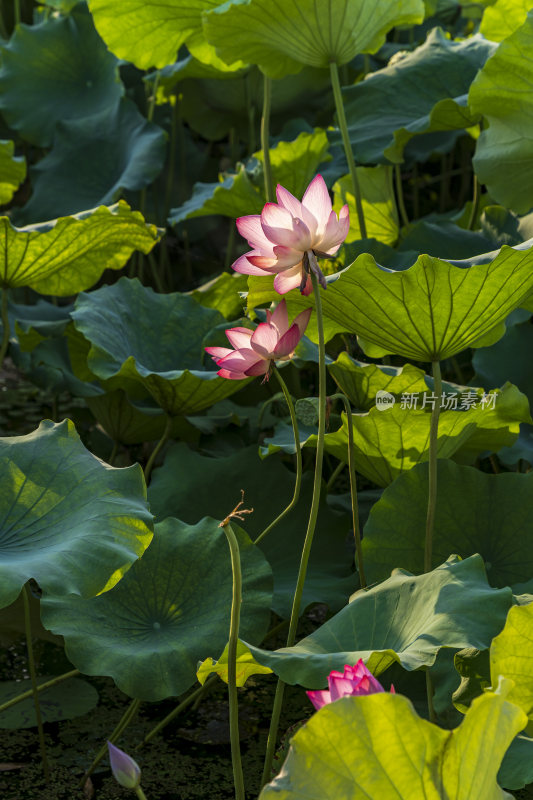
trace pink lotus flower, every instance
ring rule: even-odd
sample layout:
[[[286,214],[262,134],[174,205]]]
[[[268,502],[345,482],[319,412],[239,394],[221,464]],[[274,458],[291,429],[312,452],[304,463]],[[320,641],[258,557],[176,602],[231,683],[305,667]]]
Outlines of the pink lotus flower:
[[[312,291],[310,270],[316,274],[324,289],[327,284],[315,257],[326,257],[335,255],[349,232],[349,217],[348,206],[344,205],[338,216],[332,209],[332,203],[325,183],[321,175],[317,175],[308,186],[300,203],[290,192],[278,184],[276,191],[278,203],[266,203],[261,215],[252,215],[238,218],[236,223],[239,232],[248,242],[252,250],[236,260],[232,266],[239,273],[264,276],[275,274],[274,287],[278,293],[283,294],[298,286],[302,294],[307,295]]]
[[[291,358],[295,348],[305,332],[312,309],[307,309],[299,314],[290,326],[285,300],[282,300],[273,312],[267,311],[267,322],[261,324],[253,331],[243,327],[237,327],[226,331],[227,338],[234,349],[219,347],[211,347],[205,348],[219,367],[218,376],[238,380],[253,376],[265,375],[265,380],[268,380],[271,363],[276,360],[287,360]]]
[[[333,670],[328,677],[329,690],[306,691],[306,693],[317,710],[326,705],[342,697],[367,695],[375,693],[381,693],[385,691],[383,687],[366,667],[361,658],[354,667],[345,664],[344,674]],[[396,692],[391,684],[391,694]]]

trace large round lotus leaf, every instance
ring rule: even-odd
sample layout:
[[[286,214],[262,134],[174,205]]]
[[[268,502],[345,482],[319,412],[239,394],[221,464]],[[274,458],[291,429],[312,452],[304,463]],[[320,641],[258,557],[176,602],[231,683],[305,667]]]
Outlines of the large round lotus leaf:
[[[216,310],[202,306],[190,295],[176,293],[161,295],[144,286],[136,279],[121,278],[118,282],[90,293],[82,293],[77,299],[72,317],[76,327],[92,345],[87,359],[89,369],[101,379],[114,378],[114,387],[134,385],[150,393],[161,408],[171,415],[190,414],[200,411],[239,390],[243,383],[218,377],[204,351],[204,337],[216,326],[225,323],[224,317]]]
[[[370,75],[363,81],[342,90],[351,144],[356,158],[361,163],[401,163],[404,159],[404,150],[411,138],[433,132],[467,128],[479,121],[480,115],[470,113],[467,102],[467,95],[472,81],[496,46],[479,35],[460,41],[449,41],[438,28],[431,31],[425,43],[388,66]],[[340,130],[330,135],[334,144],[341,144]]]
[[[39,703],[43,722],[55,722],[67,719],[72,719],[90,712],[98,703],[99,696],[97,690],[86,681],[76,678],[71,678],[39,693]],[[30,697],[1,712],[0,713],[0,729],[13,729],[37,727],[34,700]],[[0,683],[0,705],[31,689],[31,680],[23,681],[5,681]],[[41,684],[51,680],[52,676],[45,676],[37,679],[37,683]]]
[[[290,648],[269,651],[250,645],[251,653],[259,663],[268,666],[286,682],[315,689],[325,688],[330,670],[342,670],[345,664],[354,664],[362,657],[373,674],[378,675],[396,661],[409,671],[432,666],[440,649],[444,647],[459,649],[466,647],[486,649],[493,638],[503,627],[507,613],[512,603],[511,589],[492,589],[488,585],[481,556],[474,556],[461,561],[453,557],[432,572],[417,577],[401,569],[395,570],[390,578],[367,591],[361,590],[353,595],[350,603],[313,633]]]
[[[4,205],[10,202],[15,192],[26,176],[26,162],[24,157],[18,156],[14,156],[14,143],[11,141],[2,141],[0,143],[0,205]]]
[[[503,800],[512,797],[496,783],[498,768],[511,741],[524,725],[525,715],[508,699],[511,682],[502,679],[495,690],[476,700],[459,727],[449,732],[420,718],[407,697],[388,693],[352,698],[344,698],[323,708],[297,732],[292,740],[287,758],[279,775],[262,790],[260,800],[393,800],[441,800],[448,797],[457,800]]]
[[[216,57],[212,48],[206,43],[202,33],[202,12],[213,8],[220,4],[220,0],[189,0],[185,3],[181,0],[120,0],[120,10],[114,0],[89,0],[89,7],[98,31],[112,52],[124,59],[132,62],[140,69],[147,69],[153,66],[160,68],[173,63],[181,46],[187,42],[188,47],[200,60],[214,65],[219,69],[228,70],[227,66]],[[243,64],[237,55],[234,68],[241,68]]]
[[[163,466],[154,471],[149,491],[151,509],[158,519],[176,515],[192,524],[203,514],[222,518],[227,511],[228,499],[242,488],[245,492],[245,506],[254,509],[254,513],[246,517],[242,525],[255,538],[289,503],[293,493],[294,476],[277,457],[263,461],[259,458],[256,445],[241,449],[230,455],[216,458],[204,456],[190,449],[183,443],[177,443],[169,449]],[[311,552],[302,602],[302,613],[310,603],[326,603],[332,611],[341,608],[358,583],[353,571],[353,555],[347,543],[352,516],[333,513],[324,501],[320,507],[315,538]],[[259,544],[271,565],[274,576],[274,592],[271,609],[286,619],[290,614],[312,495],[311,476],[305,474],[299,504]]]
[[[218,522],[206,517],[193,527],[171,517],[156,526],[153,542],[144,555],[112,591],[87,601],[75,596],[49,598],[40,602],[43,626],[64,636],[67,655],[74,665],[87,675],[110,675],[122,691],[141,700],[156,701],[183,693],[196,682],[197,661],[222,652],[228,640],[232,597],[232,574],[229,548],[226,537]],[[239,542],[243,579],[243,599],[240,628],[242,637],[248,635],[254,641],[261,641],[269,625],[272,578],[270,567],[261,552],[240,528],[233,526]]]
[[[445,460],[438,460],[438,492],[433,543],[433,564],[438,564],[452,553],[465,557],[479,552],[484,558],[489,579],[492,585],[503,586],[523,583],[533,578],[533,474],[504,473],[492,475]],[[400,566],[415,572],[422,572],[424,562],[424,544],[427,504],[428,469],[426,464],[422,464],[403,474],[386,490],[373,508],[365,526],[363,544],[365,567],[369,581],[379,581],[388,575],[393,567]]]
[[[472,84],[469,95],[469,104],[473,112],[483,115],[488,123],[478,139],[473,163],[475,171],[481,183],[486,184],[488,191],[495,201],[519,213],[526,213],[531,207],[530,187],[533,176],[533,149],[530,134],[533,117],[533,101],[531,91],[533,79],[533,13],[529,13],[523,24],[510,36],[501,43],[493,56],[489,59]]]
[[[139,465],[123,469],[112,469],[91,454],[82,444],[71,421],[55,424],[44,420],[32,434],[0,439],[0,467],[3,487],[0,499],[0,608],[14,601],[27,579],[34,578],[46,595],[74,594],[89,597],[108,590],[118,582],[131,565],[145,550],[152,538],[152,517],[147,508],[145,485]]]
[[[146,224],[140,212],[133,212],[125,202],[120,201],[116,206],[102,207],[76,215],[24,228],[15,228],[7,217],[0,217],[0,285],[10,287],[28,286],[43,294],[66,296],[74,294],[93,285],[106,269],[121,269],[136,248],[147,254],[158,240],[158,234],[155,226]]]
[[[424,362],[445,359],[471,346],[486,346],[498,340],[505,333],[504,318],[527,298],[533,289],[533,247],[518,249],[503,246],[498,254],[484,254],[471,263],[467,261],[454,263],[423,255],[408,269],[392,271],[379,266],[370,254],[360,255],[348,268],[330,277],[327,288],[321,294],[326,340],[341,332],[356,333],[365,352],[373,358],[389,353]],[[272,279],[253,277],[249,278],[248,307],[253,308],[277,297],[272,285]],[[314,307],[313,294],[305,298],[297,292],[286,296],[290,319],[305,308]],[[305,334],[314,341],[318,340],[314,313]]]
[[[62,122],[57,125],[52,149],[31,171],[33,194],[25,206],[17,212],[14,218],[17,224],[26,224],[79,212],[86,209],[115,202],[125,190],[140,190],[152,183],[163,167],[166,149],[166,136],[164,130],[144,118],[131,101],[123,99],[118,104],[87,117]]]
[[[522,25],[526,18],[528,12],[531,8],[531,4],[530,0],[495,0],[494,4],[489,6],[484,9],[483,16],[480,26],[480,32],[486,38],[495,42],[499,42],[511,35],[516,29]]]
[[[51,144],[56,122],[84,117],[115,105],[125,90],[118,76],[117,60],[107,49],[95,30],[91,17],[82,5],[67,16],[52,17],[34,26],[18,25],[12,38],[2,49],[2,67],[0,71],[0,109],[9,125],[32,143],[45,147]]]
[[[376,51],[383,44],[387,31],[398,25],[407,25],[421,22],[424,16],[424,6],[422,0],[380,0],[378,5],[372,0],[324,0],[318,4],[315,0],[284,0],[283,6],[273,9],[271,0],[236,0],[203,13],[204,32],[208,42],[214,46],[218,55],[229,64],[240,59],[259,66],[267,75],[276,78],[299,71],[304,64],[316,67],[328,68],[330,63],[345,64],[359,53]]]

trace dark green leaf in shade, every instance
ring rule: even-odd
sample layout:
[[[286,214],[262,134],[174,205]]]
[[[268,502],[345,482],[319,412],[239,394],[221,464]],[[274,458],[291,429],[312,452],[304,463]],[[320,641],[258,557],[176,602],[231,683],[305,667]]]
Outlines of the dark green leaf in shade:
[[[210,406],[239,390],[246,381],[234,381],[218,377],[204,351],[204,338],[215,326],[226,324],[223,316],[216,310],[202,306],[191,296],[179,293],[157,294],[150,288],[145,287],[136,279],[121,278],[118,282],[89,293],[79,294],[72,316],[76,327],[91,344],[87,362],[89,369],[102,380],[114,379],[112,388],[122,388],[151,395],[158,405],[171,416],[193,414]]]
[[[162,128],[145,119],[130,100],[122,99],[120,103],[89,116],[58,123],[53,146],[49,153],[31,169],[33,193],[26,205],[14,215],[14,222],[24,225],[76,213],[101,205],[108,205],[118,200],[125,190],[138,191],[151,184],[163,167],[166,149],[166,135]]]
[[[325,688],[330,670],[342,670],[345,664],[355,664],[360,657],[376,677],[396,661],[409,671],[432,666],[442,647],[458,649],[466,647],[487,648],[493,638],[502,628],[512,601],[511,589],[493,589],[488,585],[481,556],[473,556],[462,561],[453,557],[432,572],[417,576],[400,569],[395,570],[390,578],[366,591],[360,590],[352,596],[350,603],[313,633],[298,642],[295,646],[272,651],[250,646],[254,658],[260,663],[268,666],[286,682],[314,689]]]
[[[222,653],[228,639],[232,596],[232,572],[227,539],[217,520],[206,517],[192,527],[172,517],[157,525],[151,546],[113,590],[89,601],[74,596],[49,598],[41,602],[43,625],[64,636],[67,656],[86,675],[110,675],[123,692],[140,700],[155,701],[182,694],[195,683],[198,660]],[[234,525],[239,544],[243,578],[243,600],[240,629],[244,638],[260,641],[266,632],[269,623],[272,580],[271,570],[264,556],[241,529]],[[228,499],[226,514],[231,508],[234,498]]]
[[[533,406],[533,376],[531,368],[531,354],[533,347],[533,326],[527,321],[519,324],[508,326],[506,333],[499,341],[487,348],[483,348],[475,351],[472,362],[476,375],[475,380],[484,386],[497,385],[501,376],[505,375],[505,380],[510,380],[524,392]]]
[[[502,679],[496,688],[477,700],[459,727],[449,732],[420,718],[408,698],[386,692],[363,697],[346,697],[321,709],[293,738],[287,758],[279,775],[263,789],[259,800],[384,800],[402,800],[450,798],[457,800],[503,800],[512,797],[496,783],[497,770],[509,745],[524,723],[524,715],[517,706],[507,700],[511,682]]]
[[[313,0],[285,0],[282,13],[275,13],[269,0],[234,0],[203,14],[204,32],[208,42],[215,47],[218,55],[229,64],[240,59],[259,66],[269,77],[280,78],[289,73],[296,73],[305,65],[327,68],[331,62],[345,64],[359,53],[377,51],[385,40],[386,33],[397,25],[407,25],[423,21],[424,5],[418,0],[381,0],[379,6],[366,0],[327,0],[318,4]]]
[[[12,141],[0,140],[0,205],[4,205],[10,202],[15,192],[26,176],[26,161],[24,157],[14,155],[14,144]]]
[[[93,710],[98,702],[98,692],[91,684],[78,678],[71,678],[45,690],[39,694],[39,703],[43,723],[56,722],[81,716]],[[37,726],[34,702],[32,696],[0,713],[0,729],[23,729]],[[23,681],[7,681],[0,683],[0,705],[32,688],[30,679]],[[54,676],[44,676],[37,679],[38,685],[51,680]]]
[[[182,442],[169,449],[163,466],[154,471],[149,490],[150,505],[157,519],[178,515],[190,524],[206,513],[219,518],[226,513],[228,504],[239,499],[239,490],[244,488],[246,506],[255,510],[242,524],[254,538],[288,505],[293,492],[294,476],[276,456],[263,462],[258,456],[256,446],[251,446],[224,457],[214,458],[204,456],[191,450]],[[350,516],[333,513],[324,502],[321,507],[303,595],[302,612],[312,602],[326,602],[333,611],[342,607],[357,584],[357,579],[353,571],[353,555],[350,545]],[[312,490],[310,476],[304,476],[301,498],[297,507],[264,538],[259,545],[271,564],[274,575],[273,611],[284,617],[289,617],[305,533]]]
[[[68,16],[52,16],[45,21],[33,26],[22,24],[17,27],[9,43],[2,47],[2,66],[0,70],[0,110],[11,128],[19,132],[23,138],[42,147],[48,147],[52,142],[56,122],[76,119],[100,112],[115,106],[125,90],[119,78],[116,58],[109,52],[95,30],[90,14],[81,5]]]
[[[100,277],[105,269],[121,269],[136,249],[147,254],[158,240],[158,233],[155,226],[146,224],[141,214],[132,210],[123,200],[114,206],[97,208],[83,213],[24,228],[15,228],[7,217],[0,217],[0,285],[10,287],[28,286],[43,294],[67,296],[91,287]]]
[[[433,564],[437,564],[452,553],[465,557],[479,552],[485,560],[489,581],[496,586],[510,586],[528,581],[533,575],[533,474],[504,473],[492,475],[445,460],[438,460],[438,491],[433,542]],[[427,464],[420,464],[396,479],[373,507],[364,530],[363,548],[367,577],[370,582],[384,579],[395,565],[418,573],[423,570],[428,471]]]
[[[115,585],[150,543],[152,536],[152,516],[147,509],[145,484],[139,465],[123,469],[112,469],[91,454],[82,444],[71,421],[55,424],[46,420],[31,434],[0,439],[2,482],[3,490],[0,501],[0,548],[3,554],[0,566],[0,604],[3,608],[14,600],[27,580],[34,577],[45,595],[75,594],[88,597],[105,592]]]
[[[425,255],[420,256],[412,267],[397,272],[381,268],[370,255],[363,254],[348,268],[329,277],[327,291],[321,292],[326,340],[341,332],[352,332],[358,334],[361,346],[370,357],[392,353],[423,362],[445,359],[471,346],[486,346],[501,338],[505,329],[503,322],[510,312],[521,305],[533,288],[533,248],[521,249],[502,247],[499,253],[479,256],[476,263],[458,262],[461,266]],[[249,283],[248,307],[252,308],[276,298],[271,279],[250,276]],[[290,318],[305,308],[314,306],[313,296],[305,297],[292,293],[287,296],[287,305]],[[316,320],[312,314],[306,333],[313,341],[317,340]]]
[[[472,114],[468,107],[467,96],[471,84],[478,70],[495,49],[495,45],[478,35],[459,41],[451,41],[438,28],[431,30],[426,41],[412,52],[399,55],[386,67],[371,74],[363,81],[342,89],[350,138],[355,158],[361,163],[401,163],[404,159],[404,149],[413,138],[438,131],[450,131],[471,127],[479,121],[480,113]],[[329,136],[334,144],[341,144],[340,130],[336,131]]]
[[[533,175],[533,150],[530,134],[533,111],[530,86],[533,80],[533,14],[529,13],[523,24],[502,42],[475,79],[469,92],[469,105],[473,112],[484,116],[487,123],[478,140],[473,163],[478,180],[487,186],[488,191],[495,201],[519,213],[526,213],[532,206],[530,188]]]

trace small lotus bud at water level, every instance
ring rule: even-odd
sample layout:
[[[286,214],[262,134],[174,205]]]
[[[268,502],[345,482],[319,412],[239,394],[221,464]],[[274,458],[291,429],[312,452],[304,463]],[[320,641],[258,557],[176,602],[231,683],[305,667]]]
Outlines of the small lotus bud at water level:
[[[136,761],[123,751],[108,741],[109,758],[113,775],[117,782],[123,787],[129,789],[135,789],[139,786],[141,778],[141,771]]]

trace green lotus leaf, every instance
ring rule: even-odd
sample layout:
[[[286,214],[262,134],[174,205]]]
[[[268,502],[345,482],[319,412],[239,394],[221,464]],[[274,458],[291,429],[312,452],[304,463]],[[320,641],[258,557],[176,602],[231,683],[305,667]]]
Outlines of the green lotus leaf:
[[[163,167],[166,149],[166,135],[162,128],[145,119],[130,100],[122,99],[120,103],[89,116],[57,123],[52,150],[30,170],[33,192],[27,204],[14,215],[14,222],[23,225],[80,212],[86,209],[113,203],[127,190],[133,191],[140,190],[152,183]]]
[[[226,319],[230,320],[242,316],[245,310],[245,302],[240,294],[247,291],[247,276],[236,273],[223,272],[213,279],[193,290],[190,294],[200,305],[218,310]]]
[[[98,703],[99,696],[97,690],[86,681],[76,678],[71,678],[39,693],[39,704],[43,723],[56,722],[81,716],[93,710]],[[23,729],[37,726],[34,701],[31,697],[0,713],[0,729]],[[4,703],[31,689],[31,680],[21,681],[5,681],[0,684],[0,704]],[[37,679],[38,685],[49,681],[54,676],[44,676]]]
[[[136,279],[121,278],[118,282],[89,293],[83,293],[78,296],[72,316],[76,329],[91,343],[87,364],[92,373],[103,380],[114,379],[112,388],[137,389],[151,396],[164,411],[172,416],[197,413],[239,390],[244,382],[228,380],[217,376],[216,371],[205,368],[204,361],[210,366],[210,359],[204,359],[204,337],[217,325],[227,324],[222,315],[214,309],[203,307],[190,296],[178,293],[161,295],[144,286]]]
[[[480,32],[485,38],[495,42],[499,42],[506,38],[516,31],[524,22],[528,13],[531,8],[531,4],[529,0],[496,0],[495,3],[485,8],[480,26]]]
[[[490,672],[493,686],[499,675],[504,675],[515,683],[509,695],[509,700],[522,708],[528,716],[530,724],[533,719],[533,677],[531,671],[531,663],[533,659],[533,604],[517,606],[510,609],[504,629],[493,641],[490,648]]]
[[[392,181],[392,171],[390,167],[382,166],[374,167],[356,167],[367,231],[367,236],[389,245],[394,245],[397,241],[399,229],[399,223]],[[334,199],[334,210],[338,213],[344,204],[348,204],[350,212],[350,229],[346,239],[347,243],[361,239],[352,185],[351,176],[346,175],[333,185]]]
[[[465,259],[480,255],[492,249],[498,248],[505,244],[514,245],[524,240],[512,241],[495,241],[482,231],[472,231],[463,229],[455,222],[445,219],[433,219],[430,217],[416,222],[410,226],[400,245],[401,250],[413,251],[419,254],[426,254],[449,260]]]
[[[450,131],[467,128],[479,122],[480,114],[470,112],[466,96],[478,70],[494,50],[496,46],[477,34],[463,41],[449,41],[438,27],[429,33],[426,42],[411,52],[394,59],[390,65],[371,74],[363,81],[343,89],[343,95],[350,139],[355,156],[360,163],[401,163],[404,159],[404,151],[409,142],[415,137],[439,131]],[[329,136],[336,145],[341,143],[340,130]]]
[[[49,598],[41,601],[41,614],[44,626],[64,637],[67,656],[83,673],[90,675],[110,675],[124,693],[141,700],[154,701],[182,694],[196,682],[197,662],[213,652],[222,652],[228,638],[232,597],[232,571],[228,544],[224,533],[216,520],[206,517],[193,527],[171,518],[157,525],[151,546],[113,590],[89,601],[74,596]],[[243,598],[240,627],[241,634],[259,642],[268,628],[272,580],[270,567],[261,552],[240,528],[233,526],[239,542],[243,581]]]
[[[260,150],[246,166],[242,166],[236,174],[225,177],[221,176],[218,183],[197,183],[190,199],[180,207],[172,210],[169,219],[169,224],[175,224],[185,219],[215,214],[219,214],[233,218],[240,216],[261,213],[265,200],[262,176],[257,174],[257,160],[262,170],[263,154]],[[280,142],[270,150],[271,165],[274,183],[280,183],[297,197],[302,197],[308,184],[314,176],[319,165],[327,159],[328,140],[325,132],[317,128],[313,133],[303,132],[292,142]]]
[[[115,585],[150,543],[152,515],[147,510],[145,485],[139,465],[123,469],[112,469],[86,450],[70,420],[55,424],[44,420],[32,434],[0,439],[2,482],[3,486],[0,537],[3,556],[0,566],[0,606],[4,607],[14,601],[27,580],[34,577],[44,594],[62,595],[70,593],[89,597],[106,591]]]
[[[454,557],[431,572],[416,577],[399,568],[384,582],[366,591],[360,590],[352,596],[350,603],[313,633],[301,640],[293,647],[270,651],[250,645],[251,653],[258,662],[269,667],[286,683],[297,684],[314,689],[325,688],[330,670],[342,670],[345,664],[354,664],[362,657],[370,671],[377,676],[395,662],[410,671],[432,666],[441,647],[460,649],[466,647],[487,648],[491,640],[502,628],[512,601],[511,589],[493,589],[488,585],[481,556],[473,556],[462,561]]]
[[[498,774],[498,783],[510,790],[518,790],[533,782],[533,738],[523,735],[519,735],[514,739],[505,756]]]
[[[285,0],[282,13],[274,13],[269,0],[235,0],[203,13],[204,31],[207,41],[215,47],[218,55],[229,64],[240,59],[259,66],[263,72],[274,78],[280,78],[289,73],[298,72],[304,64],[316,67],[328,68],[331,61],[340,64],[347,63],[359,53],[377,51],[385,40],[386,33],[395,26],[413,24],[423,21],[424,5],[420,0],[382,0],[378,7],[367,0],[343,0],[340,6],[338,0],[331,0],[318,4],[312,0]]]
[[[451,731],[442,729],[420,718],[409,700],[401,695],[382,693],[364,697],[344,698],[321,709],[294,737],[281,773],[261,791],[260,800],[309,800],[316,797],[326,800],[382,800],[393,797],[398,800],[453,798],[457,800],[500,800],[513,798],[496,783],[497,772],[508,746],[524,724],[524,714],[509,700],[510,682],[502,679],[495,690],[476,700],[459,727]]]
[[[163,466],[154,471],[149,490],[150,507],[158,520],[170,516],[178,516],[188,523],[195,523],[200,515],[207,514],[219,518],[227,514],[228,500],[237,502],[240,488],[245,491],[246,507],[255,509],[242,524],[254,539],[288,504],[293,494],[294,476],[277,457],[261,462],[255,445],[237,451],[228,456],[214,458],[205,456],[191,450],[183,443],[176,443],[168,450]],[[351,516],[333,513],[324,502],[321,506],[302,599],[302,611],[313,602],[327,603],[333,611],[341,608],[358,583],[353,571],[353,556],[345,544]],[[262,540],[259,545],[271,565],[274,575],[274,593],[271,609],[286,619],[290,613],[306,528],[312,490],[310,475],[305,474],[298,506]]]
[[[500,44],[493,56],[489,59],[472,84],[469,95],[469,104],[472,111],[483,116],[489,124],[479,137],[473,162],[474,168],[480,182],[486,184],[489,193],[495,201],[519,213],[526,213],[531,207],[530,186],[533,173],[533,151],[530,138],[531,121],[533,117],[533,104],[531,100],[530,86],[533,79],[533,13],[529,13],[522,25]]]
[[[268,667],[265,667],[256,662],[249,649],[240,639],[237,644],[236,673],[236,686],[244,686],[248,678],[254,675],[272,674],[272,670]],[[216,674],[226,683],[228,683],[228,646],[226,646],[220,658],[215,662],[210,656],[198,666],[197,673],[198,681],[203,685],[207,679],[212,674]]]
[[[0,205],[5,205],[11,201],[15,192],[26,176],[26,162],[24,157],[14,155],[14,144],[12,141],[0,140]]]
[[[445,460],[438,460],[438,494],[433,542],[433,564],[437,564],[453,552],[465,557],[478,552],[484,557],[490,584],[500,587],[523,583],[533,577],[533,537],[531,489],[533,478],[531,474],[504,473],[492,475]],[[423,568],[428,471],[427,464],[422,464],[403,474],[387,489],[372,509],[365,527],[363,545],[365,568],[369,581],[380,580],[387,576],[393,566],[399,565],[414,572],[421,572]]]
[[[533,247],[527,250],[502,247],[499,253],[479,256],[475,263],[463,262],[451,263],[425,255],[420,256],[412,267],[401,271],[391,271],[379,266],[371,255],[365,254],[358,257],[351,266],[329,278],[327,291],[321,293],[326,341],[341,332],[357,333],[364,351],[372,358],[391,353],[422,362],[446,359],[470,346],[486,346],[501,338],[505,329],[503,321],[531,292],[533,285]],[[272,285],[272,279],[253,277],[249,278],[248,308],[253,308],[277,297]],[[293,293],[286,296],[289,319],[305,308],[314,306],[313,296],[305,297]],[[313,314],[305,335],[317,342],[316,319]],[[488,263],[481,263],[486,258],[491,259]]]
[[[45,147],[51,145],[56,122],[74,120],[114,107],[125,91],[118,74],[117,60],[107,49],[95,30],[91,17],[81,4],[68,16],[52,16],[47,20],[33,26],[18,25],[9,43],[2,47],[2,66],[0,70],[0,109],[8,124],[30,142]]]
[[[533,346],[533,327],[528,320],[508,327],[505,336],[490,347],[476,350],[473,357],[472,364],[476,372],[476,381],[485,385],[497,385],[500,376],[504,375],[525,392],[531,404],[533,404],[533,378],[530,367],[530,356]]]
[[[341,352],[336,360],[328,366],[328,370],[340,389],[358,410],[369,411],[375,404],[376,392],[381,391],[388,391],[400,400],[403,393],[423,394],[428,388],[423,371],[407,363],[401,368],[362,363],[352,358],[345,352]],[[401,381],[396,380],[401,376]]]
[[[356,469],[379,486],[387,486],[403,472],[428,459],[431,404],[421,408],[410,407],[412,391],[420,406],[424,401],[424,391],[427,399],[433,395],[427,388],[420,394],[407,387],[399,402],[385,408],[376,406],[367,413],[353,414],[351,418],[354,440],[354,453]],[[486,450],[496,451],[515,442],[520,429],[520,422],[530,422],[529,404],[524,395],[509,383],[501,390],[495,390],[495,399],[490,399],[491,394],[483,396],[470,389],[461,393],[461,387],[455,387],[458,409],[463,397],[471,396],[474,406],[460,410],[444,409],[440,415],[437,451],[440,458],[450,458],[456,454],[461,460],[471,464],[479,454]],[[325,434],[325,449],[341,460],[347,461],[348,436],[347,419],[343,413],[343,425],[337,432]],[[393,395],[402,391],[401,386],[412,379],[408,372],[392,380],[386,391]],[[316,446],[315,437],[306,444]]]
[[[198,56],[199,60],[207,60],[219,69],[228,69],[214,54],[202,35],[202,12],[217,6],[220,0],[187,0],[186,5],[180,0],[121,0],[119,13],[114,0],[89,0],[89,7],[94,19],[95,26],[111,51],[121,58],[132,62],[140,69],[147,69],[153,67],[161,68],[174,62],[178,51],[183,44],[187,43],[189,50]],[[233,61],[238,62],[233,68],[242,68],[243,64],[238,55]]]
[[[140,212],[133,212],[124,201],[108,208],[103,207],[50,222],[23,228],[15,228],[7,217],[0,217],[0,285],[7,287],[28,286],[41,293],[62,296],[71,295],[90,287],[99,279],[105,269],[121,269],[136,248],[145,253],[150,251],[159,238],[155,226],[146,224]]]

